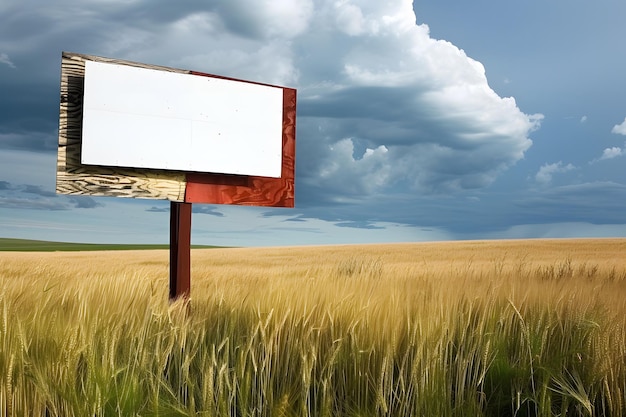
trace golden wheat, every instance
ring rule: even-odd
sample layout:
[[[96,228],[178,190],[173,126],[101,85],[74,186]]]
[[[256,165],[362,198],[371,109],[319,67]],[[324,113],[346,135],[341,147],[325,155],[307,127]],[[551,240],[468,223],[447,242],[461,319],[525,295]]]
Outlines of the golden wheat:
[[[59,253],[0,253],[0,415],[172,415],[245,416],[306,415],[314,416],[499,415],[626,415],[626,264],[624,239],[472,242],[380,245],[192,250],[192,296],[190,309],[182,303],[168,304],[168,251]]]

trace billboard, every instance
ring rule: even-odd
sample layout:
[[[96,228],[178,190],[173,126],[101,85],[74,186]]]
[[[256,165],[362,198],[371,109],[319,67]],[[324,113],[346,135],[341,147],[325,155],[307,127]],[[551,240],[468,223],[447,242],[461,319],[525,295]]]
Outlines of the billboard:
[[[235,79],[187,70],[156,66],[87,55],[63,52],[61,70],[61,95],[57,175],[57,192],[63,194],[163,199],[178,202],[294,207],[296,90],[289,88]]]

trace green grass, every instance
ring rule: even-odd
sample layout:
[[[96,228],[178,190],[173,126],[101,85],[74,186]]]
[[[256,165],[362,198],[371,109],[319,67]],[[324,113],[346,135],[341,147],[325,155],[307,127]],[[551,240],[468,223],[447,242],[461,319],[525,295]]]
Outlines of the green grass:
[[[169,249],[169,244],[98,244],[76,243],[46,241],[8,238],[0,238],[0,251],[39,252],[66,251],[93,251],[142,250]],[[195,245],[190,246],[195,249],[214,248],[219,246]]]

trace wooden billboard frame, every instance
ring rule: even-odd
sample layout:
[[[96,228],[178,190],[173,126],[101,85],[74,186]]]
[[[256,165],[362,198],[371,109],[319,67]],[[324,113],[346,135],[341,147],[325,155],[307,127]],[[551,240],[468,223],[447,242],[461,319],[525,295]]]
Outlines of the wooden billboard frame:
[[[223,204],[272,207],[294,207],[295,195],[296,89],[199,72],[70,52],[62,52],[61,68],[58,151],[56,182],[56,193],[71,195],[108,196],[170,200],[170,298],[189,297],[190,289],[190,255],[191,203]],[[283,92],[282,141],[282,155],[281,174],[279,178],[217,173],[173,171],[158,169],[86,165],[81,163],[82,128],[83,106],[86,61],[94,61],[183,74],[202,77],[209,77],[281,88]]]
[[[277,178],[228,174],[191,172],[111,167],[85,165],[81,163],[80,153],[82,141],[82,101],[84,93],[85,61],[91,60],[165,71],[244,82],[251,82],[195,71],[185,70],[67,52],[63,52],[61,67],[61,93],[56,191],[60,194],[161,199],[177,202],[279,207],[294,207],[295,191],[296,89],[283,88],[283,117],[281,177]]]

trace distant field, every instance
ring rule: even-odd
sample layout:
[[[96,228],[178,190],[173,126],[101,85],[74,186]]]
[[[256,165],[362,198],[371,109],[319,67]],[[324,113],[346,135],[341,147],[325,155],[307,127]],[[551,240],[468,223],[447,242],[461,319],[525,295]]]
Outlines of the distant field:
[[[99,251],[122,250],[141,250],[168,249],[169,245],[165,244],[161,245],[155,244],[95,244],[73,243],[56,242],[35,240],[4,238],[0,238],[0,251],[22,251],[26,252],[65,251]],[[193,245],[192,248],[210,248],[213,246],[199,245]]]
[[[183,416],[339,416],[343,417],[414,416],[462,417],[541,416],[626,416],[626,239],[451,242],[379,245],[261,248],[193,249],[190,305],[168,302],[168,250],[79,252],[0,252],[0,416],[97,416],[120,415]]]

